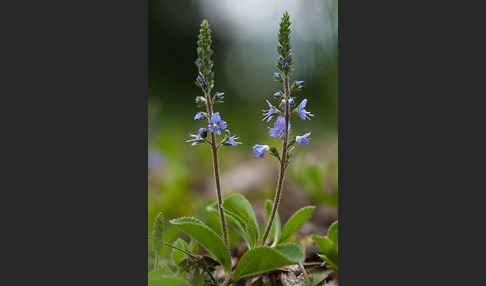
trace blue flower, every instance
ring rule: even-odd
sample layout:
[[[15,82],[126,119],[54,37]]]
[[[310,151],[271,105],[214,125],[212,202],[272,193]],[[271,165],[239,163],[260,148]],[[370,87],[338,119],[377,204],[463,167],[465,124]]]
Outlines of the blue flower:
[[[212,65],[213,62],[212,61],[210,58],[207,57],[209,56],[205,56],[205,60],[210,64],[208,65]]]
[[[206,130],[206,128],[200,128],[197,135],[194,134],[190,134],[190,137],[193,137],[193,139],[186,140],[185,142],[194,142],[191,145],[193,146],[198,144],[199,143],[203,142],[204,140],[202,136],[203,134]]]
[[[268,100],[266,100],[267,105],[268,103],[269,109],[267,110],[262,110],[263,116],[264,116],[263,118],[264,122],[266,120],[268,122],[273,118],[273,114],[279,113],[278,112]]]
[[[290,62],[292,58],[290,54],[287,58],[287,62]]]
[[[295,84],[301,86],[303,85],[304,81],[296,81]]]
[[[201,96],[197,96],[195,99],[195,102],[198,103],[204,103],[206,102],[205,98]]]
[[[209,130],[210,131],[215,133],[219,135],[221,135],[221,130],[223,130],[227,128],[227,123],[221,119],[219,113],[214,113],[211,117],[208,128]]]
[[[216,95],[217,98],[223,98],[224,96],[224,92],[218,92]]]
[[[298,144],[304,145],[308,145],[310,140],[311,139],[307,137],[311,135],[311,132],[309,132],[301,136],[296,136],[296,140]]]
[[[284,69],[287,70],[288,70],[288,68],[289,66],[287,62],[284,64]]]
[[[315,116],[309,112],[305,110],[306,102],[307,104],[307,99],[305,99],[299,104],[298,109],[298,115],[304,120],[309,119],[310,121],[310,117]]]
[[[226,141],[226,143],[227,143],[233,146],[237,146],[239,144],[243,144],[240,142],[235,141],[241,139],[235,135],[233,136],[232,137],[230,132],[227,128],[226,132],[228,133],[228,137]]]
[[[280,79],[280,74],[276,72],[273,74],[273,75],[275,79]]]
[[[206,82],[199,73],[197,78],[198,80],[198,81],[202,83],[202,84],[205,88],[207,87],[207,83]]]
[[[290,97],[288,102],[289,102],[290,105],[294,104],[295,100],[294,102],[294,98]]]
[[[274,127],[269,129],[269,134],[271,137],[278,138],[282,139],[284,137],[285,133],[285,118],[282,116],[278,116],[278,117],[274,124]],[[289,131],[290,129],[290,121],[289,123]]]
[[[272,95],[277,98],[280,98],[282,95],[280,91],[277,92]]]
[[[203,118],[204,116],[203,112],[201,112],[197,113],[194,117],[194,120],[199,120]]]
[[[253,152],[257,157],[262,158],[263,158],[265,153],[270,149],[268,145],[261,145],[257,144],[253,146]]]

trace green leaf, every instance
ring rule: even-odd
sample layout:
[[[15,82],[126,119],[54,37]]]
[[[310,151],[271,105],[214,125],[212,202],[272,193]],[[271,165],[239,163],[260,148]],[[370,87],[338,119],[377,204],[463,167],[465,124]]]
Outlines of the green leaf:
[[[246,241],[249,249],[252,241],[249,235],[246,230],[246,228],[243,223],[241,218],[238,218],[233,215],[227,210],[223,209],[225,216],[226,221],[229,229],[228,234],[230,241],[234,241],[233,233],[235,233]],[[215,221],[215,227],[218,227],[217,233],[221,233],[221,225],[219,215],[219,211],[217,206],[217,202],[214,202],[206,207],[206,209],[210,214],[217,217],[217,221]]]
[[[253,209],[251,205],[247,199],[243,195],[239,194],[233,194],[224,199],[223,208],[231,215],[237,219],[239,223],[243,225],[250,241],[250,248],[256,246],[259,236],[259,226]]]
[[[328,236],[330,240],[334,242],[334,244],[338,245],[338,222],[336,219],[336,221],[332,223],[328,230]]]
[[[170,222],[175,225],[196,240],[203,246],[212,254],[216,257],[217,261],[221,264],[226,271],[229,272],[231,268],[231,259],[229,250],[226,247],[222,239],[218,236],[216,232],[211,229],[205,224],[201,221],[193,217],[182,217],[180,218],[172,219]]]
[[[175,249],[172,249],[171,257],[175,265],[178,265],[185,257],[186,259],[186,254],[174,248]],[[180,238],[179,238],[173,243],[173,247],[174,246],[181,249],[186,250],[188,249],[188,246],[186,242]]]
[[[329,258],[325,255],[323,254],[318,254],[318,255],[321,259],[322,260],[326,262],[331,269],[338,271],[338,267],[336,263],[335,263]]]
[[[317,235],[313,235],[312,237],[320,249],[322,253],[323,253],[327,256],[333,252],[336,247],[332,241],[327,237],[322,237]]]
[[[296,262],[300,262],[304,261],[305,257],[300,246],[298,244],[294,243],[282,243],[273,248],[274,249],[281,253],[296,263]]]
[[[329,278],[330,271],[326,270],[324,271],[312,271],[309,276],[311,277],[311,282],[310,286],[327,285],[323,282],[328,276]]]
[[[327,237],[322,237],[317,235],[313,235],[312,237],[322,252],[324,254],[320,257],[325,261],[329,263],[327,264],[334,265],[334,266],[337,271],[338,259],[338,249],[336,244],[330,239],[326,236]]]
[[[199,250],[199,245],[197,241],[193,239],[192,239],[190,243],[188,248],[192,253],[197,254]]]
[[[293,214],[289,219],[285,225],[282,231],[279,242],[283,242],[287,241],[290,237],[300,229],[311,216],[315,208],[314,206],[307,206],[300,209]]]
[[[275,215],[273,223],[270,232],[270,236],[272,237],[273,241],[272,247],[273,246],[277,244],[280,237],[281,231],[281,223],[280,218],[278,212]],[[268,222],[268,220],[271,214],[271,211],[273,206],[273,202],[270,200],[266,200],[265,205],[266,218]]]
[[[247,251],[240,260],[234,272],[233,279],[236,281],[243,277],[254,276],[286,265],[293,264],[304,261],[305,257],[298,245],[294,243],[279,244],[274,248],[263,246],[256,247]]]
[[[163,275],[159,275],[159,273],[153,273],[153,271],[148,274],[148,285],[151,286],[191,286],[191,284],[186,280],[182,278],[174,276]]]

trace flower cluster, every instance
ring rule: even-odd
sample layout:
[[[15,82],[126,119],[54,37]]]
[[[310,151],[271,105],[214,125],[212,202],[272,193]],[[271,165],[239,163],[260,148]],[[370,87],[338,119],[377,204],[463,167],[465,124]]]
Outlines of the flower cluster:
[[[268,108],[262,110],[263,116],[263,120],[269,123],[276,117],[273,127],[269,127],[268,133],[271,137],[283,139],[286,147],[286,151],[296,142],[301,145],[309,145],[311,132],[306,133],[301,136],[297,136],[289,143],[287,142],[291,127],[290,119],[293,113],[297,114],[302,120],[306,120],[311,119],[314,115],[305,109],[308,101],[307,99],[303,99],[297,107],[292,110],[290,108],[294,105],[296,100],[291,94],[303,89],[304,80],[295,81],[291,86],[289,83],[293,63],[292,52],[289,36],[291,31],[290,28],[290,19],[288,13],[284,13],[280,26],[278,39],[279,41],[277,48],[278,57],[276,66],[278,71],[273,74],[273,79],[283,84],[283,90],[276,91],[273,95],[271,99],[266,101]],[[271,149],[268,145],[262,145],[256,144],[253,148],[253,152],[257,157],[262,158],[267,151]],[[290,154],[283,154],[282,157],[285,161]],[[278,101],[273,105],[270,100]]]
[[[194,63],[198,69],[195,84],[202,89],[203,96],[197,96],[195,101],[198,106],[202,107],[206,110],[198,112],[194,115],[194,120],[198,121],[204,118],[208,119],[208,124],[207,128],[200,128],[197,134],[190,134],[191,139],[185,141],[190,142],[193,146],[202,143],[207,143],[214,146],[229,145],[236,146],[242,143],[235,141],[240,138],[236,136],[231,136],[227,122],[223,120],[218,112],[214,112],[214,104],[223,102],[224,92],[214,92],[214,64],[212,60],[213,51],[211,48],[212,41],[211,36],[211,30],[208,23],[205,19],[201,25],[200,33],[197,43],[197,58]],[[214,134],[224,137],[219,144],[216,144]],[[209,131],[211,134],[210,140],[207,139]],[[226,133],[221,132],[226,130]]]

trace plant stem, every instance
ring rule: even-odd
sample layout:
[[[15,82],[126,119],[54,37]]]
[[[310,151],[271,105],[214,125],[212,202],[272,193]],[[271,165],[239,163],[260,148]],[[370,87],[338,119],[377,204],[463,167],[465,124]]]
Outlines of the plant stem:
[[[310,282],[309,276],[302,262],[300,262],[298,263],[301,268],[302,271],[304,275],[304,277],[307,283]]]
[[[280,171],[275,195],[272,208],[271,214],[266,227],[262,241],[262,245],[265,245],[266,240],[268,236],[276,213],[277,213],[281,198],[282,188],[285,173],[287,157],[288,133],[288,128],[290,119],[289,106],[288,101],[290,97],[289,82],[289,77],[285,76],[284,80],[285,98],[285,131],[283,140],[281,160],[280,161]]]
[[[193,258],[199,258],[202,256],[193,253],[189,251],[176,247],[168,243],[164,242],[163,243],[163,244],[169,247],[177,250],[184,253],[185,254]]]
[[[208,275],[211,279],[214,285],[217,286],[218,286],[218,284],[216,280],[209,269],[209,267],[206,261],[204,260],[202,260],[204,264],[204,270]]]
[[[220,184],[219,173],[218,162],[217,151],[217,147],[214,133],[210,131],[211,135],[211,146],[213,158],[214,175],[215,179],[217,193],[218,203],[219,214],[221,222],[223,236],[225,245],[229,247],[227,235],[226,223],[224,213],[222,206],[223,203],[222,198],[222,193]],[[207,109],[209,117],[208,122],[213,114],[212,105],[212,100],[210,95],[210,91],[206,95]]]
[[[230,284],[231,282],[231,272],[225,279],[221,285],[222,286],[226,286]]]
[[[226,246],[229,247],[227,235],[226,223],[222,206],[223,203],[222,198],[222,193],[220,185],[219,174],[218,162],[217,151],[215,140],[215,137],[213,133],[211,133],[211,137],[212,145],[211,143],[213,158],[213,163],[215,179],[217,191],[218,202],[218,206],[220,217],[221,222],[224,241]]]

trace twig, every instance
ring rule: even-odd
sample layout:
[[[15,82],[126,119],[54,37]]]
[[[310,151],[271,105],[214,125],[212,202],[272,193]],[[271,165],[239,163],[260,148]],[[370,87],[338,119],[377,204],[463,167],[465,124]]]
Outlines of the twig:
[[[305,280],[308,282],[310,281],[307,271],[306,271],[302,262],[299,262],[299,265],[302,270],[302,271],[304,275]]]
[[[323,262],[303,262],[302,265],[307,266],[321,266],[325,263]]]

